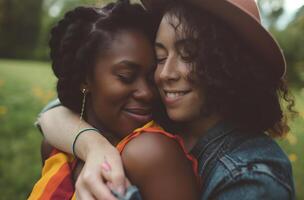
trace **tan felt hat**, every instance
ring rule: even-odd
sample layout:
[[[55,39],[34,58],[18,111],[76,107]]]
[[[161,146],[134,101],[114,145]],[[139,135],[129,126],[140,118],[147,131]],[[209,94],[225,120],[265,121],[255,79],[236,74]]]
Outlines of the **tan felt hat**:
[[[286,72],[286,61],[283,53],[279,45],[270,33],[262,26],[260,17],[260,13],[257,4],[255,0],[184,0],[202,9],[209,12],[216,16],[228,24],[241,36],[243,40],[247,42],[257,54],[263,58],[273,69],[273,73],[277,74],[278,77],[283,77]],[[145,7],[149,10],[153,10],[160,9],[169,2],[173,2],[169,0],[141,0]]]

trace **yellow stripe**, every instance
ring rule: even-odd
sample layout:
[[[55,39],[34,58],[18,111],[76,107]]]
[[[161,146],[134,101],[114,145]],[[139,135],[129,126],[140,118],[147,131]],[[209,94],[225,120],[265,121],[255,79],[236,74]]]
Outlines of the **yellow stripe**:
[[[163,129],[161,127],[152,120],[153,121],[151,121],[147,123],[143,126],[134,130],[133,132],[138,132],[142,130],[143,129],[156,126],[157,127],[161,129],[162,131]]]
[[[61,153],[57,153],[56,155],[52,156],[45,161],[45,164],[42,171],[42,175],[40,179],[35,185],[32,191],[30,196],[29,196],[28,200],[35,200],[39,199],[43,192],[49,181],[58,171],[64,164],[70,161],[71,161],[71,156]]]

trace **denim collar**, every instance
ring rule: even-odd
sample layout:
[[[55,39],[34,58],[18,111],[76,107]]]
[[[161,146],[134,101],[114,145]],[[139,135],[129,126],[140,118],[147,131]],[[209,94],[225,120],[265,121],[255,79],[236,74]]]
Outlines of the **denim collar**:
[[[207,150],[210,145],[220,140],[237,128],[231,125],[232,124],[226,121],[221,121],[212,127],[208,129],[206,133],[201,137],[191,151],[191,153],[194,157],[198,158]]]

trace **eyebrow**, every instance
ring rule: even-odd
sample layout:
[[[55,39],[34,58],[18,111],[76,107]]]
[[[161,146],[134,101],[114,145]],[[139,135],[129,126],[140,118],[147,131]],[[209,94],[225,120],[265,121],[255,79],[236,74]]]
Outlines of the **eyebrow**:
[[[127,66],[128,67],[133,68],[131,69],[137,71],[138,69],[143,68],[143,66],[134,62],[126,60],[124,60],[120,62],[114,65],[114,66],[118,66],[122,64]],[[156,67],[155,63],[150,66],[151,68],[151,70],[149,70],[149,74],[150,72],[154,72],[154,71]]]
[[[190,38],[186,38],[184,39],[180,39],[175,42],[175,47],[179,47],[179,46],[184,44],[188,42],[195,42],[195,40]]]
[[[121,65],[122,64],[134,69],[137,69],[142,67],[142,66],[134,62],[126,60],[124,60],[114,65]]]

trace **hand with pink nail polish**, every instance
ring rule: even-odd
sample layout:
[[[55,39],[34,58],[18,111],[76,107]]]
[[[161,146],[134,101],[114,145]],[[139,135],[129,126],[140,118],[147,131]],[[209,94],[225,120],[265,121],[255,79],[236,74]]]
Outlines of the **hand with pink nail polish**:
[[[86,152],[85,158],[86,162],[77,180],[76,185],[76,193],[77,199],[91,199],[92,196],[94,199],[103,200],[107,199],[112,200],[116,199],[113,195],[111,191],[115,191],[123,195],[124,195],[126,189],[130,184],[126,178],[124,172],[120,155],[116,148],[109,143],[108,141],[99,139],[100,135],[96,134],[89,134],[81,139],[85,139],[90,146]],[[91,138],[89,142],[89,138]]]
[[[111,166],[106,159],[106,156],[105,159],[104,163],[102,163],[102,169],[106,172],[110,172],[112,168],[111,167]]]

